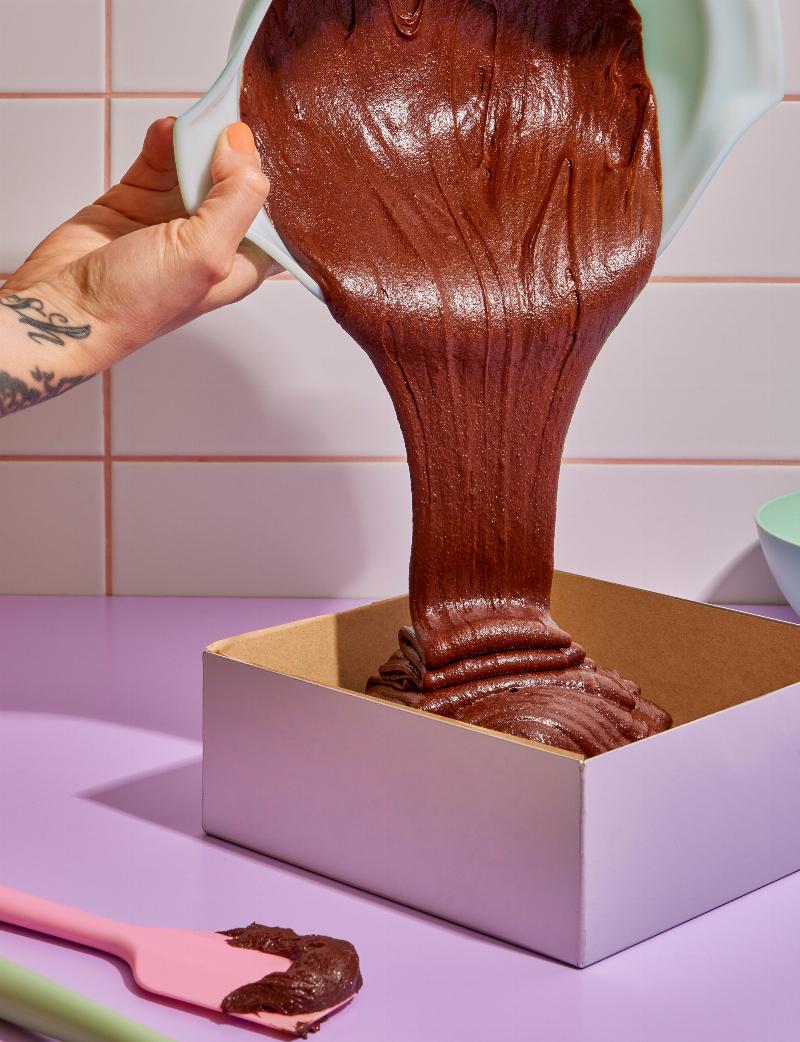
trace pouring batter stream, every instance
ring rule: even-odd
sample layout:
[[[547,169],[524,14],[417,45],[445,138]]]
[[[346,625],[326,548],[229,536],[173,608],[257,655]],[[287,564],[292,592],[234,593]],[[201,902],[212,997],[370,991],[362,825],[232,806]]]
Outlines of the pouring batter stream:
[[[400,649],[369,683],[369,692],[454,718],[591,755],[668,728],[670,716],[643,698],[636,684],[594,664],[549,615],[557,486],[565,436],[586,375],[605,341],[649,279],[661,233],[660,164],[655,100],[644,64],[640,17],[627,0],[275,0],[246,59],[241,117],[252,126],[272,188],[267,209],[284,241],[321,286],[332,314],[368,353],[392,397],[407,447],[414,505],[410,595],[412,625],[400,633]]]

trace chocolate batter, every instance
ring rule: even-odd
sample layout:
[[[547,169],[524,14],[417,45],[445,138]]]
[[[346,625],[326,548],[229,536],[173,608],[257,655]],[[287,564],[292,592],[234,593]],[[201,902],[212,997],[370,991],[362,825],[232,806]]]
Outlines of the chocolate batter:
[[[283,956],[293,961],[288,970],[269,974],[259,981],[245,985],[228,995],[222,1003],[222,1012],[242,1014],[269,1011],[287,1015],[311,1013],[328,1009],[353,997],[362,986],[358,955],[353,945],[346,941],[318,935],[299,935],[290,929],[268,927],[255,923],[247,927],[222,932],[232,946]]]
[[[246,59],[241,104],[272,183],[268,212],[290,249],[320,285],[333,315],[369,354],[393,399],[406,442],[413,494],[413,542],[410,573],[411,627],[400,632],[400,649],[368,685],[369,692],[450,717],[591,755],[663,730],[672,723],[667,714],[642,698],[638,685],[594,664],[550,616],[556,495],[564,439],[585,377],[601,346],[649,279],[661,233],[660,164],[655,100],[644,65],[640,18],[629,0],[275,0]]]

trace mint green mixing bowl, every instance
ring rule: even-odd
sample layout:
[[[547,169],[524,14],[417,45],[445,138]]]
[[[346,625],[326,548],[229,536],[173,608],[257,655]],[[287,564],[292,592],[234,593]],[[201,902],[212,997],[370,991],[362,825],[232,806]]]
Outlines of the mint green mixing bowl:
[[[793,610],[800,616],[800,491],[774,499],[762,506],[756,515],[756,523],[762,548],[768,563],[778,585]]]
[[[782,37],[778,0],[633,0],[643,19],[646,60],[658,104],[663,169],[664,217],[661,249],[671,241],[733,145],[748,127],[783,97],[784,71]],[[210,187],[210,167],[216,141],[224,126],[239,119],[239,98],[243,61],[272,0],[244,0],[235,23],[228,64],[209,92],[175,123],[175,147],[181,191],[188,212],[195,212]],[[264,211],[248,231],[248,239],[278,261],[315,295],[321,296],[319,288],[292,257]]]

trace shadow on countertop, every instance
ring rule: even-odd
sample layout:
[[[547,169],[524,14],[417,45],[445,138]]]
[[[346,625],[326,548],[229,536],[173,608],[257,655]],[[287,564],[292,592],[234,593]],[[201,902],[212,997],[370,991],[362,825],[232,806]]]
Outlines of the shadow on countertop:
[[[470,929],[298,866],[205,834],[202,828],[202,760],[196,759],[156,771],[136,776],[112,785],[79,793],[78,797],[170,830],[224,851],[231,856],[255,863],[329,891],[352,896],[379,908],[389,909],[400,915],[436,925],[440,929],[480,944],[493,946],[507,951],[521,951],[516,945]],[[531,959],[557,964],[556,960],[540,954],[525,951]]]

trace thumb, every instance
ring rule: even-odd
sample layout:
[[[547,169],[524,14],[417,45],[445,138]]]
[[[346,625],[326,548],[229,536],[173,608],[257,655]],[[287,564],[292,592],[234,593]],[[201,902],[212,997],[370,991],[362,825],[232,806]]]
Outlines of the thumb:
[[[187,230],[194,251],[204,258],[221,282],[230,274],[236,252],[247,231],[263,206],[269,191],[269,182],[262,170],[252,131],[245,123],[233,123],[223,131],[218,140],[211,170],[213,186],[197,212],[188,222]]]

